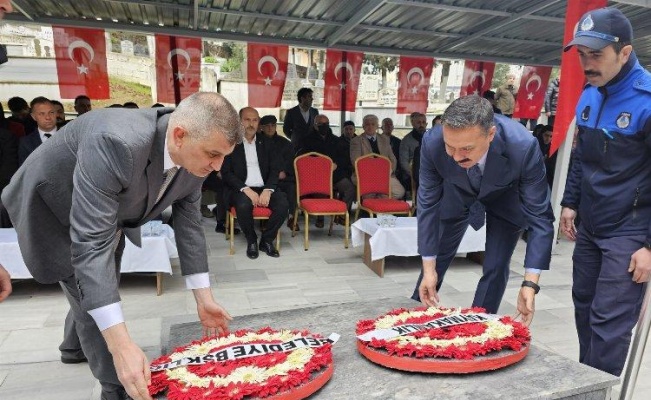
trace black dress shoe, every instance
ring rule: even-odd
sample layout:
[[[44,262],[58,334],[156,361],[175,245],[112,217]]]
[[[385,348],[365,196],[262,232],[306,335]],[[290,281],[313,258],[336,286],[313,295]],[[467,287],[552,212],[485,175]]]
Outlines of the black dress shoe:
[[[247,249],[246,253],[247,255],[250,259],[254,259],[258,258],[259,255],[258,246],[256,242],[252,242],[247,245]]]
[[[279,257],[279,253],[274,246],[274,245],[265,241],[260,241],[259,249],[265,252],[268,256],[277,258]]]
[[[215,228],[215,232],[227,234],[228,233],[226,230],[225,224],[221,223],[217,223],[216,227]],[[234,234],[236,235],[240,233],[240,229],[236,227],[234,229]]]
[[[72,358],[61,356],[61,362],[64,364],[75,364],[84,363],[88,361],[86,357],[78,358]]]

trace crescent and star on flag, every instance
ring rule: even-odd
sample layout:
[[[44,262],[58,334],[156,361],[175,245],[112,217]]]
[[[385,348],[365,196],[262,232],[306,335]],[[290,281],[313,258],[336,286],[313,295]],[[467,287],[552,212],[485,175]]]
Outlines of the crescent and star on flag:
[[[534,96],[534,93],[538,91],[541,87],[542,83],[542,79],[541,78],[538,74],[534,73],[527,81],[525,85],[525,89],[527,92],[527,98],[528,100],[532,100]],[[532,91],[529,90],[529,85],[531,82],[535,82],[537,86],[535,87],[537,88]]]
[[[264,80],[266,86],[271,86],[273,79],[278,72],[279,68],[278,61],[273,56],[267,55],[260,58],[258,62],[258,71],[261,76],[265,76],[264,75],[261,70],[263,65],[266,63],[271,63],[274,68],[274,72],[270,76],[266,76]]]
[[[485,83],[485,73],[482,69],[482,71],[474,71],[470,78],[470,82],[469,82],[471,87],[474,86],[473,83],[477,78],[481,78],[481,83],[477,86],[473,92],[476,95],[481,95],[480,91],[483,87]]]
[[[415,74],[419,75],[420,77],[417,83],[413,86],[407,89],[413,94],[417,94],[419,90],[419,87],[421,84],[425,79],[424,75],[424,71],[419,67],[412,67],[408,72],[406,77],[407,83],[408,85],[409,83],[412,75]]]
[[[191,58],[189,54],[186,50],[176,48],[169,51],[167,55],[167,61],[169,66],[172,67],[171,61],[173,56],[178,56],[184,58],[186,61],[186,66],[184,70],[176,72],[174,79],[181,81],[185,84],[185,72],[189,69],[191,62]]]
[[[347,62],[339,62],[336,66],[334,70],[334,74],[336,79],[338,80],[342,79],[339,76],[339,71],[344,67],[347,71],[346,77],[347,79],[345,80],[351,80],[353,75],[353,69],[351,64]],[[340,88],[340,90],[345,90],[347,85],[345,82],[343,82],[339,84]]]
[[[95,55],[93,48],[85,41],[80,39],[76,39],[69,44],[68,49],[68,55],[71,60],[77,64],[77,62],[74,58],[74,50],[78,48],[84,49],[88,52],[89,56],[88,64],[92,63]],[[82,74],[87,75],[89,70],[88,66],[82,62],[77,66],[78,74]]]

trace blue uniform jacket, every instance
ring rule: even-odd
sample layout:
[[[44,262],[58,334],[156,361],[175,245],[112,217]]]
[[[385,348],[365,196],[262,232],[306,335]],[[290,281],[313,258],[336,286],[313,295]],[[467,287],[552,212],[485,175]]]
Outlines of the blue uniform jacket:
[[[628,62],[614,79],[603,87],[586,86],[576,108],[576,118],[579,131],[578,142],[573,157],[562,202],[563,206],[578,210],[584,228],[597,237],[613,237],[644,234],[651,241],[651,74],[643,69],[633,54]]]
[[[489,148],[479,194],[475,194],[471,188],[466,169],[461,167],[446,153],[441,126],[437,126],[426,133],[421,144],[420,184],[418,192],[418,240],[419,254],[426,256],[438,255],[440,241],[440,221],[463,218],[467,215],[469,207],[478,199],[485,205],[486,213],[522,228],[530,228],[524,264],[526,268],[549,269],[553,236],[553,224],[554,218],[550,203],[550,195],[545,173],[544,159],[536,139],[519,123],[497,114],[494,119],[497,131]],[[500,235],[488,227],[487,235]],[[505,260],[509,260],[512,254],[504,254]]]

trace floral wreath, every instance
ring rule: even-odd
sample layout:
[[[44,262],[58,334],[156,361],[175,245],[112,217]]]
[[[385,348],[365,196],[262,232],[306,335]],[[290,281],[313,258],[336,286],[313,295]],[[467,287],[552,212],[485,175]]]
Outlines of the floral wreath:
[[[387,339],[378,339],[374,338],[367,342],[357,341],[369,347],[385,350],[389,355],[420,358],[431,357],[450,358],[466,360],[492,352],[510,349],[514,351],[519,351],[530,342],[530,335],[527,327],[507,316],[480,322],[473,322],[437,328],[430,328]],[[357,323],[356,332],[358,336],[379,329],[388,329],[405,324],[423,324],[435,319],[462,314],[472,314],[485,313],[485,309],[477,307],[460,309],[427,307],[421,307],[410,310],[402,308],[393,310],[373,320],[362,320]]]
[[[172,400],[213,399],[242,399],[248,396],[262,398],[289,391],[309,381],[313,374],[332,364],[332,345],[328,343],[318,347],[304,347],[285,352],[275,352],[257,356],[219,362],[210,362],[200,365],[187,365],[153,372],[149,392],[152,396],[167,390],[167,399]],[[235,345],[250,344],[278,344],[301,338],[320,338],[320,336],[306,331],[275,331],[267,327],[257,331],[243,330],[233,332],[226,336],[203,339],[175,349],[170,355],[166,355],[152,361],[152,365],[167,363],[187,357],[195,357],[211,353]]]

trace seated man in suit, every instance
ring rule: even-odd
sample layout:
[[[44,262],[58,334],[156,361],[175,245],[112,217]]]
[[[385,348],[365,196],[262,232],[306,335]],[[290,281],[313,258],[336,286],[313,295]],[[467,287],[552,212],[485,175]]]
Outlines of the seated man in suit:
[[[522,230],[527,229],[529,237],[524,264],[524,280],[517,299],[517,308],[525,323],[530,324],[534,313],[534,297],[540,288],[538,284],[540,271],[549,269],[552,243],[554,236],[553,222],[554,218],[549,200],[550,196],[545,174],[544,159],[536,140],[522,125],[510,119],[495,114],[489,101],[476,95],[462,97],[452,102],[443,115],[442,124],[427,132],[423,138],[421,148],[420,186],[418,193],[418,250],[422,258],[423,268],[412,297],[430,306],[437,305],[439,290],[446,271],[455,255],[469,224],[477,231],[486,223],[486,247],[483,274],[478,284],[472,306],[484,307],[489,313],[497,313],[509,276],[510,260]]]
[[[38,97],[31,101],[31,116],[36,122],[38,128],[28,134],[20,140],[19,147],[19,165],[21,165],[32,152],[44,142],[50,138],[55,134],[57,130],[55,110],[54,106],[49,99],[42,97]]]
[[[313,99],[313,91],[309,88],[301,88],[297,94],[299,104],[291,109],[287,110],[283,124],[283,131],[286,137],[290,139],[294,149],[295,154],[299,153],[302,148],[304,139],[307,135],[311,126],[313,125],[314,119],[318,114],[318,110],[312,107]]]
[[[260,119],[260,127],[263,134],[271,141],[273,150],[279,159],[280,163],[280,169],[278,179],[278,188],[285,193],[289,204],[289,216],[287,222],[287,226],[291,229],[294,224],[294,213],[297,207],[296,190],[296,183],[294,167],[294,151],[291,142],[285,138],[277,134],[277,118],[273,115],[266,115]],[[297,225],[296,230],[300,230]]]
[[[332,179],[333,185],[347,206],[349,214],[352,213],[351,208],[356,195],[356,189],[350,178],[350,170],[347,166],[349,162],[349,154],[342,152],[338,142],[340,139],[333,134],[329,124],[329,120],[326,115],[320,114],[315,119],[315,127],[312,129],[305,142],[304,153],[311,152],[315,152],[323,154],[331,158],[334,164],[333,166]]]
[[[421,141],[424,134],[427,129],[427,120],[425,115],[418,112],[411,113],[411,124],[413,129],[403,138],[400,144],[400,155],[399,160],[401,171],[409,185],[411,185],[412,171],[411,165],[412,165],[416,148],[420,146]]]
[[[241,139],[242,129],[235,110],[220,94],[203,92],[188,96],[175,109],[165,108],[139,110],[101,109],[74,120],[32,154],[2,193],[2,200],[14,224],[25,264],[36,281],[49,284],[59,282],[68,300],[84,354],[95,377],[100,381],[103,400],[148,399],[149,363],[144,353],[129,335],[122,311],[119,292],[120,263],[126,236],[136,245],[141,245],[140,226],[153,219],[170,205],[175,223],[176,242],[186,287],[193,290],[198,315],[207,336],[227,330],[230,316],[214,299],[210,286],[206,244],[199,208],[203,179],[212,171],[220,169],[224,158]]]
[[[240,120],[245,129],[244,141],[236,146],[232,154],[225,158],[223,167],[221,172],[224,183],[231,190],[230,204],[236,208],[237,218],[241,229],[247,240],[247,256],[253,260],[259,256],[259,249],[272,257],[279,257],[279,253],[272,243],[288,214],[288,203],[285,193],[277,189],[280,164],[270,141],[263,135],[257,135],[259,120],[259,115],[256,109],[249,107],[239,110]],[[269,207],[272,213],[261,236],[259,247],[254,227],[253,210],[254,206]]]
[[[363,117],[363,134],[353,138],[350,143],[350,157],[351,163],[354,169],[356,159],[367,154],[374,153],[387,157],[391,162],[391,172],[390,183],[391,197],[395,199],[402,199],[405,194],[405,189],[395,176],[395,172],[398,165],[392,150],[389,137],[377,134],[379,122],[378,117],[372,114]],[[356,184],[356,179],[354,173],[352,176],[353,183]]]

